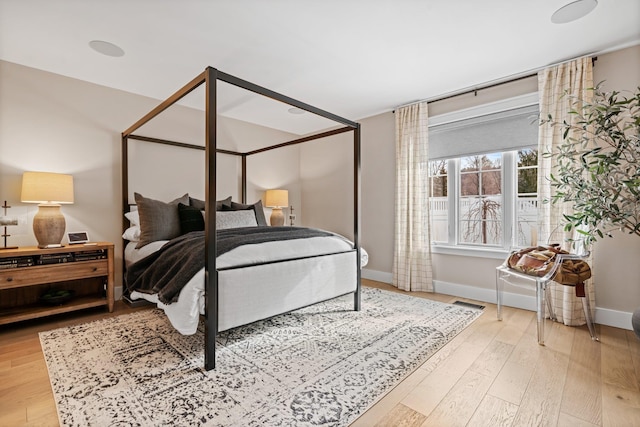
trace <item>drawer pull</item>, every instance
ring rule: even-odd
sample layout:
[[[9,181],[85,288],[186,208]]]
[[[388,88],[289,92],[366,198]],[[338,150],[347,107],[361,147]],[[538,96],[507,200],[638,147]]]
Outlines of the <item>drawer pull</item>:
[[[92,271],[95,272],[99,269],[97,267],[93,267]]]
[[[12,282],[13,280],[13,278],[12,277],[8,277],[7,280],[7,282]]]

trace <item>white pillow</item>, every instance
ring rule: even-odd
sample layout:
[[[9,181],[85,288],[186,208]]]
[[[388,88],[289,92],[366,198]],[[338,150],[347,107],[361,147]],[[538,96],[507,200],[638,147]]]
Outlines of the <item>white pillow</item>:
[[[223,229],[243,227],[254,227],[258,226],[255,214],[253,208],[248,210],[226,211],[216,211],[216,229]]]
[[[139,212],[136,210],[125,213],[125,217],[130,221],[131,226],[138,226],[140,225]]]
[[[122,236],[123,239],[134,242],[139,242],[140,238],[141,231],[139,226],[132,226],[125,230],[125,231]]]

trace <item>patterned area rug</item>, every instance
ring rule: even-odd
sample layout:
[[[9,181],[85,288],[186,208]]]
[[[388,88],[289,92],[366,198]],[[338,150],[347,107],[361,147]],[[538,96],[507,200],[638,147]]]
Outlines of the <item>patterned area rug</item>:
[[[376,289],[363,288],[361,312],[352,312],[353,296],[349,295],[219,334],[216,369],[208,372],[202,369],[204,358],[202,328],[193,336],[183,336],[175,331],[160,310],[148,310],[41,333],[40,337],[59,414],[61,425],[224,426],[344,426],[353,421],[481,314],[481,310],[442,303]]]

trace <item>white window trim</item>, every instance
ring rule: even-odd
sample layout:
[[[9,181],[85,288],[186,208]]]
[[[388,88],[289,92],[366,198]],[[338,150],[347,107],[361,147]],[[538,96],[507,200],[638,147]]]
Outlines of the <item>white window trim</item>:
[[[436,126],[458,121],[469,119],[486,115],[528,106],[539,104],[539,97],[537,92],[527,94],[477,106],[437,115],[429,117],[428,127]]]
[[[474,257],[494,259],[505,259],[509,252],[510,251],[499,248],[492,248],[494,247],[484,248],[468,247],[456,246],[440,243],[433,243],[431,247],[431,252],[434,254],[455,255],[457,256]]]
[[[510,151],[503,154],[502,168],[503,202],[503,244],[499,246],[466,246],[458,243],[458,226],[457,222],[459,193],[459,159],[449,159],[448,164],[448,172],[449,215],[448,242],[432,242],[431,247],[432,253],[439,254],[496,259],[505,259],[514,243],[513,229],[516,222],[515,201],[517,197],[517,151]],[[538,104],[539,100],[538,93],[534,92],[516,97],[448,113],[437,115],[429,118],[429,127],[472,118],[526,106]],[[455,203],[451,203],[452,198]]]

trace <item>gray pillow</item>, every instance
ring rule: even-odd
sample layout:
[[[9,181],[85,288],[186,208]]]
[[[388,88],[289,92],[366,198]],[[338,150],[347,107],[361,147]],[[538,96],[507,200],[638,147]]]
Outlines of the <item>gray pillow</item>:
[[[254,211],[258,227],[259,226],[267,226],[266,218],[265,217],[262,203],[261,199],[255,203],[247,205],[248,204],[244,204],[233,202],[231,202],[231,207],[229,208],[223,207],[223,210],[252,210]]]
[[[248,209],[247,210],[227,211],[221,211],[216,213],[216,229],[221,230],[230,228],[249,227],[253,227],[257,226],[256,215]]]
[[[218,211],[223,210],[223,208],[231,208],[231,201],[232,197],[230,196],[225,199],[216,201],[216,210]],[[200,210],[205,210],[205,201],[190,197],[189,198],[189,205]]]
[[[179,198],[168,203],[144,197],[138,193],[133,193],[139,214],[141,231],[140,235],[140,239],[135,248],[140,248],[154,241],[163,240],[168,240],[177,237],[181,234],[180,227],[180,219],[178,211],[178,202],[188,206],[189,200],[189,196],[186,194]]]

